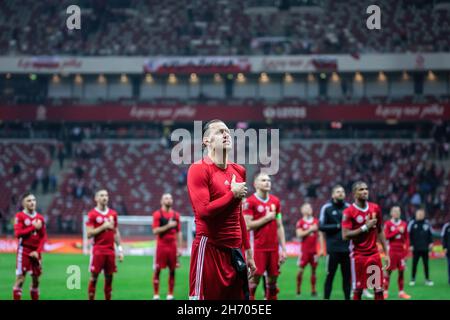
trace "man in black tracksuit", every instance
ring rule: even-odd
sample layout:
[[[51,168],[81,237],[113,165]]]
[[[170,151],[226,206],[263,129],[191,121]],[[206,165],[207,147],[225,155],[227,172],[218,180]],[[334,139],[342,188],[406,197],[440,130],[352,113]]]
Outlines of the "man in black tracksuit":
[[[351,272],[349,252],[349,241],[343,240],[341,232],[341,223],[343,210],[349,206],[349,204],[345,202],[345,191],[343,187],[337,184],[332,190],[332,200],[321,207],[319,222],[319,230],[323,232],[326,239],[327,257],[327,274],[325,284],[324,299],[330,299],[332,288],[333,279],[339,264],[340,264],[341,268],[344,295],[346,300],[350,300],[351,284]]]
[[[442,243],[444,250],[446,254],[448,267],[448,283],[450,286],[450,221],[443,226],[441,234],[442,238]]]
[[[412,278],[409,286],[414,286],[416,277],[417,267],[420,257],[423,261],[425,276],[425,284],[432,287],[434,283],[430,280],[429,273],[429,251],[432,246],[432,237],[431,226],[429,222],[425,218],[425,209],[418,209],[415,215],[415,219],[410,221],[408,225],[408,230],[410,238],[410,248],[413,254],[412,271]]]

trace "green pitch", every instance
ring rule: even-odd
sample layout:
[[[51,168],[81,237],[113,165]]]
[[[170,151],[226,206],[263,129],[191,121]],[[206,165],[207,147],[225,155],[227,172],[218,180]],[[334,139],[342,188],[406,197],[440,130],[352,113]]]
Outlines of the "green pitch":
[[[87,286],[89,278],[88,268],[89,256],[76,255],[48,254],[44,256],[44,273],[41,278],[41,299],[83,300],[87,298]],[[118,271],[113,282],[113,299],[149,300],[153,297],[152,280],[152,257],[126,256],[124,263],[117,263]],[[433,288],[424,286],[423,268],[419,265],[418,276],[415,287],[409,287],[411,261],[407,261],[408,267],[405,280],[405,290],[415,299],[450,299],[450,287],[447,281],[446,259],[430,260],[431,276],[435,284]],[[318,298],[312,298],[310,292],[310,270],[307,266],[303,280],[302,296],[297,296],[295,292],[297,268],[295,258],[290,258],[282,267],[282,271],[279,281],[280,292],[279,299],[302,300],[321,299],[323,295],[323,285],[325,277],[325,259],[321,258],[318,269]],[[12,291],[15,275],[15,254],[0,254],[0,300],[9,300],[12,296]],[[181,260],[181,268],[177,270],[175,292],[175,298],[180,299],[188,299],[188,284],[189,258],[184,256]],[[74,288],[69,290],[68,286],[76,284],[69,277],[74,273],[68,273],[69,266],[77,266],[81,272],[80,283],[80,289]],[[333,287],[332,299],[343,299],[340,274],[338,270]],[[160,281],[161,285],[160,292],[161,298],[165,299],[167,291],[167,281],[168,273],[165,269],[161,275]],[[395,299],[397,295],[397,275],[395,271],[391,282],[390,299]],[[101,276],[97,285],[97,299],[103,299],[103,277]],[[30,279],[28,275],[23,292],[23,299],[29,300],[29,291]],[[262,299],[262,289],[260,284],[258,291],[257,298]]]

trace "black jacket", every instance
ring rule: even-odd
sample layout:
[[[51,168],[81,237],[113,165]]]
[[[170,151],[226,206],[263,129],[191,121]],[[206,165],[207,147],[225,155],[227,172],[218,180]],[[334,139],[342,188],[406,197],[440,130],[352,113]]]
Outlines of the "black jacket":
[[[319,220],[319,230],[325,234],[327,251],[329,253],[345,253],[349,252],[349,241],[342,239],[341,223],[344,209],[350,205],[345,202],[341,204],[336,203],[332,200],[322,206],[320,213]]]
[[[423,220],[417,221],[414,219],[409,222],[408,226],[408,230],[410,238],[410,246],[412,246],[415,251],[429,251],[429,245],[433,242],[432,237],[431,226],[428,220]]]
[[[447,257],[449,257],[450,259],[450,221],[443,226],[441,234],[442,238],[442,244],[444,249],[447,249]]]

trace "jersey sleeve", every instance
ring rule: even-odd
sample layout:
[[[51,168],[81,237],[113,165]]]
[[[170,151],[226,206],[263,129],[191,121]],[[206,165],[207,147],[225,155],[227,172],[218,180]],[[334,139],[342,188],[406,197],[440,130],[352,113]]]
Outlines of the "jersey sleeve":
[[[279,220],[280,219],[282,214],[281,209],[281,201],[278,199],[277,198],[276,205],[276,216]]]
[[[244,198],[242,205],[243,211],[243,215],[248,215],[253,216],[253,206],[252,202],[250,198],[246,198],[245,200]]]
[[[352,228],[352,221],[351,212],[348,208],[343,211],[342,220],[342,224],[341,222],[342,228],[349,229],[351,230]]]
[[[114,217],[114,226],[117,230],[118,226],[118,214],[119,213],[115,212]]]
[[[86,223],[86,226],[93,227],[94,227],[95,223],[94,225],[95,221],[95,218],[93,213],[88,213],[88,219]]]
[[[23,237],[28,235],[34,231],[35,229],[36,228],[32,225],[25,227],[23,224],[23,220],[20,216],[19,214],[17,215],[16,215],[14,227],[14,233],[17,238]]]
[[[383,230],[383,216],[381,210],[381,209],[377,204],[376,208],[377,218],[377,230],[378,232],[382,232]]]
[[[399,231],[396,227],[394,231],[391,231],[390,223],[386,222],[384,225],[384,233],[387,240],[389,240],[396,236],[398,233],[399,235]]]
[[[44,220],[43,218],[41,219],[42,223],[42,227],[40,230],[40,237],[41,235],[40,241],[38,247],[36,251],[39,253],[43,252],[45,243],[47,240],[47,236],[46,225]]]
[[[190,199],[196,213],[202,218],[214,216],[224,212],[230,205],[242,201],[239,199],[234,198],[233,192],[230,190],[221,197],[215,200],[211,201],[208,183],[208,176],[206,171],[202,164],[196,163],[189,168],[187,179],[187,186]]]
[[[153,216],[152,228],[154,229],[160,227],[160,215],[159,211],[155,211],[152,216]]]
[[[242,238],[242,245],[244,249],[245,250],[251,249],[250,248],[250,241],[249,243],[247,228],[245,220],[243,215],[241,212],[240,219],[240,223]]]
[[[296,223],[296,229],[302,229],[303,231],[302,223],[301,225],[301,220],[298,220]]]

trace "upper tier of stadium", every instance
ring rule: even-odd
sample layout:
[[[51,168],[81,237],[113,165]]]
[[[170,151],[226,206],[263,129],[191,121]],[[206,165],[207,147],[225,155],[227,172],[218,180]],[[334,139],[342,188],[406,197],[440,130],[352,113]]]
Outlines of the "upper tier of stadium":
[[[236,1],[228,0],[211,1],[205,0],[147,0],[106,0],[88,1],[56,0],[42,1],[26,0],[20,1],[4,0],[0,6],[0,54],[5,55],[88,55],[97,56],[212,55],[262,55],[392,52],[450,52],[450,11],[435,6],[439,1],[417,0],[378,0],[377,4],[381,9],[381,30],[369,31],[366,26],[368,15],[366,11],[371,2],[364,0],[313,1],[286,0],[282,1],[272,0],[257,1],[251,0]],[[69,31],[66,27],[67,7],[77,3],[81,8],[81,30]]]

